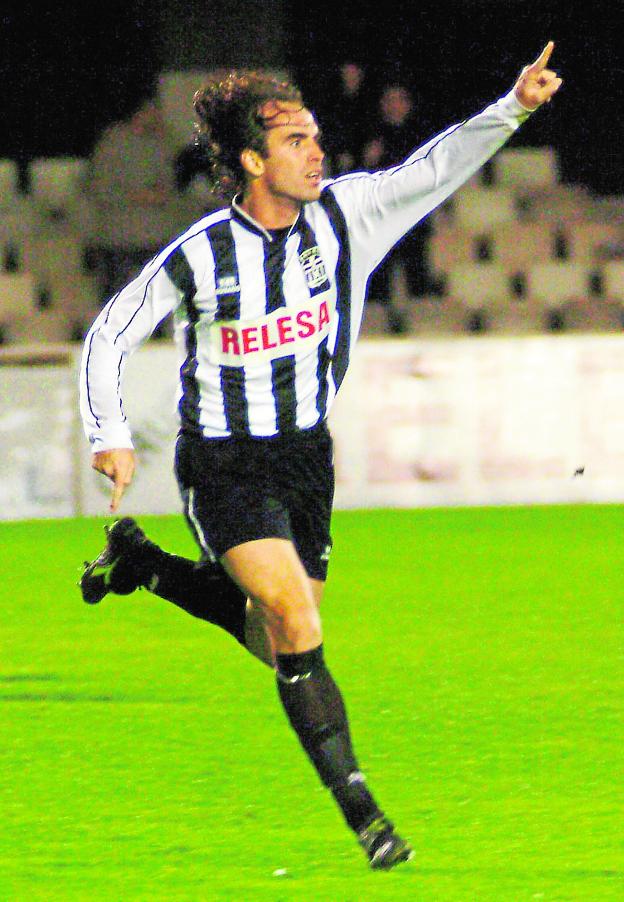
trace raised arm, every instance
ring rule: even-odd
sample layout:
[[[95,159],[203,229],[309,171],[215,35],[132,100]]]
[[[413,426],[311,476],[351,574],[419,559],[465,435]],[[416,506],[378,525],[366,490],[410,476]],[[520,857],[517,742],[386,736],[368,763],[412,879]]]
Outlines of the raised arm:
[[[349,228],[354,257],[370,272],[400,238],[422,219],[441,204],[502,147],[535,109],[551,99],[562,83],[562,79],[546,67],[554,46],[550,41],[535,62],[523,69],[511,91],[477,115],[449,128],[419,148],[399,166],[375,173],[352,173],[335,180],[330,186],[345,214]]]

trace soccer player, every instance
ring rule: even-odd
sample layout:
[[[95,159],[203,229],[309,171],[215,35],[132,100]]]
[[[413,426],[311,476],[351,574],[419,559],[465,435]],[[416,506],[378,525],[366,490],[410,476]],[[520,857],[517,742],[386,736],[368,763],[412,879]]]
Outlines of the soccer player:
[[[149,261],[141,273],[109,301],[86,337],[81,375],[81,413],[93,453],[92,466],[113,481],[110,511],[115,512],[135,470],[135,454],[120,398],[124,361],[172,310],[180,356],[180,428],[174,463],[186,517],[203,555],[200,564],[171,555],[152,544],[131,517],[117,520],[110,529],[103,553],[87,567],[80,583],[85,602],[99,602],[109,590],[123,595],[142,585],[199,617],[217,623],[275,669],[278,694],[293,730],[375,868],[390,868],[413,855],[371,793],[355,758],[343,698],[325,663],[319,610],[331,548],[330,519],[333,497],[332,441],[325,420],[345,374],[362,317],[366,284],[373,270],[401,237],[442,202],[504,144],[529,114],[554,96],[562,80],[547,67],[554,45],[550,41],[534,64],[525,67],[511,91],[477,115],[444,131],[394,168],[373,174],[359,172],[324,181],[319,127],[294,86],[254,72],[234,72],[214,80],[194,96],[199,139],[220,188],[234,197],[231,203],[201,219]]]

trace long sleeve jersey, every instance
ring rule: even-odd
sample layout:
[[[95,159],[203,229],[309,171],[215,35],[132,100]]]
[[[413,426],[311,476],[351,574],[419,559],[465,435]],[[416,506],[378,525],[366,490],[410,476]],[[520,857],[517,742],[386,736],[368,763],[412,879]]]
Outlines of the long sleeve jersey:
[[[374,269],[401,237],[450,196],[502,146],[529,114],[511,92],[477,115],[451,127],[415,151],[401,165],[375,173],[356,172],[322,183],[319,201],[304,203],[297,219],[286,235],[276,239],[235,202],[202,218],[150,260],[139,275],[107,303],[85,339],[81,371],[81,416],[93,451],[132,446],[131,432],[122,409],[122,379],[126,358],[149,337],[164,317],[173,312],[175,342],[179,352],[179,414],[181,428],[209,438],[236,436],[266,437],[311,427],[326,418],[345,375],[362,320],[367,281]]]

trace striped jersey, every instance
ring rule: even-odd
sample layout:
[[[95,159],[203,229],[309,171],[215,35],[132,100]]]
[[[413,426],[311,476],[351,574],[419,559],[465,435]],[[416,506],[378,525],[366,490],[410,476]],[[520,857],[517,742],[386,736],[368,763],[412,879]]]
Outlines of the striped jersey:
[[[131,433],[122,408],[122,379],[126,359],[171,312],[179,355],[179,412],[181,428],[211,438],[234,436],[266,437],[312,427],[327,416],[344,377],[361,324],[367,281],[375,268],[402,236],[445,200],[505,143],[528,114],[511,92],[479,114],[446,130],[410,155],[402,165],[375,173],[358,172],[323,182],[319,200],[303,204],[296,222],[287,230],[268,232],[235,202],[200,219],[147,263],[141,273],[106,304],[85,339],[81,370],[81,416],[93,451],[132,446]]]

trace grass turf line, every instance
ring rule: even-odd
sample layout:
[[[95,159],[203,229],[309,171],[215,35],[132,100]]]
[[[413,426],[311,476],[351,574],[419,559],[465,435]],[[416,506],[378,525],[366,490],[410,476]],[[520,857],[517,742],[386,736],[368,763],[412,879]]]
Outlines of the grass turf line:
[[[615,900],[624,898],[624,865],[621,840],[622,656],[620,506],[567,507],[337,512],[334,521],[335,548],[324,606],[326,656],[345,695],[360,761],[379,800],[416,849],[417,859],[389,874],[374,874],[292,736],[277,702],[272,676],[225,635],[144,592],[91,607],[82,604],[76,585],[81,562],[101,549],[103,519],[0,523],[5,575],[0,589],[3,646],[0,672],[0,798],[4,821],[0,837],[0,897],[4,900],[235,900],[239,902],[360,902],[364,900]],[[141,524],[168,549],[195,556],[195,549],[180,517],[143,518]]]

